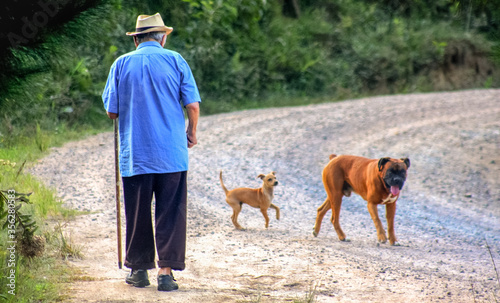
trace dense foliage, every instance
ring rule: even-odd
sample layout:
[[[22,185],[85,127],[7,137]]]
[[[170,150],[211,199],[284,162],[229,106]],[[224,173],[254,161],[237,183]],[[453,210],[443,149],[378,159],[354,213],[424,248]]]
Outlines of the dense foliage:
[[[0,16],[0,54],[3,59],[0,64],[0,146],[9,144],[17,136],[34,134],[38,129],[56,131],[68,126],[85,125],[99,127],[106,122],[100,97],[111,62],[120,55],[134,49],[133,41],[123,33],[134,29],[137,15],[160,12],[167,25],[175,27],[165,46],[181,53],[189,63],[194,73],[204,101],[202,112],[212,113],[237,109],[251,102],[257,106],[288,105],[290,99],[307,96],[333,100],[369,94],[383,94],[480,87],[498,87],[500,82],[494,63],[500,61],[499,35],[500,15],[499,0],[458,0],[382,0],[287,0],[277,1],[255,0],[81,0],[77,1],[57,0],[18,0],[6,5]]]

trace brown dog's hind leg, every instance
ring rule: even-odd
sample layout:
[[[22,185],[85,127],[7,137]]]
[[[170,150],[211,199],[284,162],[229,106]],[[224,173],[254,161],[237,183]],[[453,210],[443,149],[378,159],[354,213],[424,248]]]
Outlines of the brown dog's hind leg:
[[[386,243],[387,239],[386,234],[381,221],[378,214],[377,204],[368,202],[367,207],[376,228],[378,241],[381,243]]]
[[[345,181],[343,177],[343,172],[341,168],[335,168],[333,165],[334,159],[328,164],[323,171],[323,175],[322,177],[325,190],[327,195],[327,199],[330,203],[330,207],[332,211],[331,221],[340,241],[348,241],[340,225],[340,221],[339,220],[342,201],[344,194],[344,185]]]
[[[332,223],[340,241],[344,241],[349,242],[350,240],[346,238],[345,234],[341,228],[339,220],[342,201],[343,194],[341,190],[338,195],[337,195],[333,198],[330,199],[332,211],[332,215],[331,220]]]
[[[331,209],[331,205],[329,200],[327,198],[322,205],[317,209],[317,216],[315,224],[313,228],[313,234],[316,238],[318,235],[321,227],[322,221],[327,212]]]

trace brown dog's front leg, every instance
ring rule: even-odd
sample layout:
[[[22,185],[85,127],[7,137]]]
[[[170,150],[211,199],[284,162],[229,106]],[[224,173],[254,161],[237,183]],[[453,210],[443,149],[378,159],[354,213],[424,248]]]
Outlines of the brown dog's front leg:
[[[387,239],[386,234],[381,221],[378,214],[377,204],[368,202],[368,203],[367,207],[376,228],[378,241],[382,243],[386,243]]]
[[[395,234],[394,227],[394,221],[396,210],[396,202],[389,204],[386,205],[386,215],[388,226],[388,235],[390,244],[394,246],[399,246],[399,243],[397,242],[397,238]]]

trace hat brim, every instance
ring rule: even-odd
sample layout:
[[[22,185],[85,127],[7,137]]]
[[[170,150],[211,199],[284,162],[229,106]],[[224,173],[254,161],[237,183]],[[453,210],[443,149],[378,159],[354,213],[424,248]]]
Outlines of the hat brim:
[[[166,35],[169,35],[173,30],[173,28],[172,27],[162,26],[158,26],[160,27],[155,27],[147,29],[143,31],[137,32],[127,32],[126,35],[129,36],[133,36],[147,33],[152,32],[166,32]]]

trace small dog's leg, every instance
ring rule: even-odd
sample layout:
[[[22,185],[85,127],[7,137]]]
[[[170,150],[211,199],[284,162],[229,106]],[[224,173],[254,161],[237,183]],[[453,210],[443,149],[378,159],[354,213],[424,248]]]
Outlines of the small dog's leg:
[[[276,210],[276,219],[279,220],[280,218],[280,211],[279,207],[273,204],[271,204],[270,207]]]
[[[236,229],[240,230],[244,230],[244,228],[237,222],[238,216],[241,211],[242,206],[241,204],[237,204],[229,203],[228,201],[228,203],[233,209],[233,213],[231,217],[232,222]]]
[[[267,209],[263,208],[261,208],[261,212],[263,215],[265,219],[265,228],[267,229],[269,225],[269,218],[267,213]]]
[[[238,223],[237,220],[237,216],[238,216],[236,211],[234,210],[233,209],[233,213],[231,217],[231,220],[236,229],[241,229],[241,227]]]
[[[376,228],[378,241],[381,243],[386,243],[387,239],[386,234],[381,221],[378,215],[378,213],[377,204],[368,202],[367,207]]]

